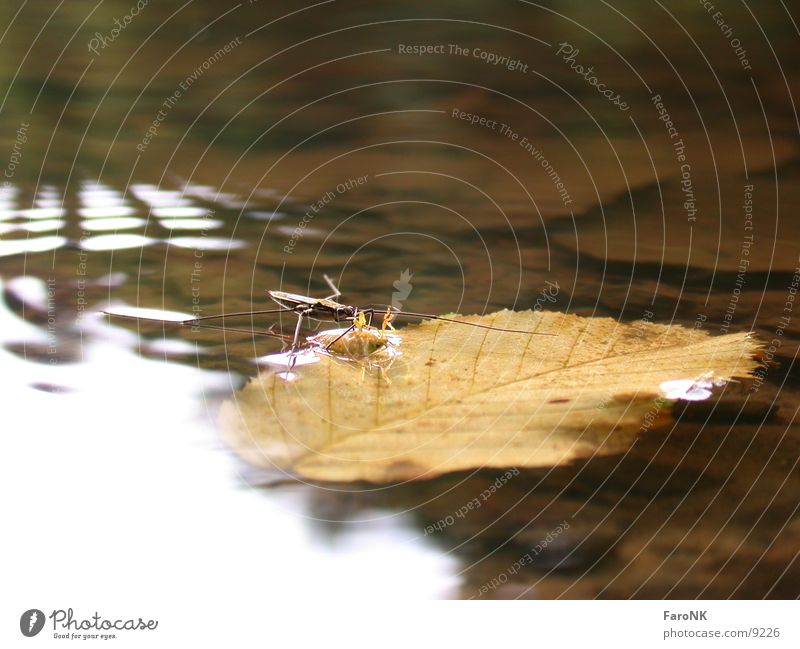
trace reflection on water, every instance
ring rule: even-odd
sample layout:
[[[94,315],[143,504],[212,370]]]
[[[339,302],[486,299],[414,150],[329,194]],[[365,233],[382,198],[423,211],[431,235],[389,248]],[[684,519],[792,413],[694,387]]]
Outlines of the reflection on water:
[[[5,398],[26,413],[25,432],[15,440],[15,457],[37,457],[36,465],[4,462],[5,479],[29,493],[35,493],[37,481],[60,487],[50,498],[69,499],[72,507],[49,507],[46,519],[50,534],[44,538],[32,537],[28,541],[46,547],[57,529],[61,556],[81,556],[88,547],[97,558],[119,556],[120,548],[131,547],[169,557],[170,574],[188,584],[197,578],[197,571],[232,591],[240,579],[262,573],[252,565],[264,557],[271,583],[280,583],[283,596],[302,598],[358,597],[361,588],[388,599],[443,595],[458,585],[452,576],[455,562],[411,541],[408,520],[385,517],[373,526],[356,528],[332,547],[324,547],[307,524],[300,494],[274,492],[265,500],[259,492],[240,489],[233,464],[221,453],[211,427],[197,416],[204,398],[212,400],[232,389],[228,372],[200,370],[193,366],[144,358],[137,351],[139,338],[100,319],[87,318],[78,358],[64,359],[63,347],[71,344],[63,334],[58,339],[59,364],[33,357],[26,360],[5,350],[0,352],[4,369],[0,381]],[[6,342],[52,345],[42,331],[2,308],[0,321]],[[125,562],[117,566],[115,577],[132,584],[154,579],[164,572]],[[150,351],[162,353],[181,341],[154,341]],[[227,553],[209,564],[210,542]],[[78,507],[92,510],[75,526],[75,515]],[[318,574],[329,575],[326,580],[316,580]],[[288,555],[290,560],[267,560]],[[378,574],[372,566],[385,566]]]
[[[93,221],[84,221],[80,223],[80,227],[85,230],[95,231],[120,230],[136,228],[144,226],[146,222],[144,219],[132,217],[111,217],[105,219]]]
[[[31,2],[15,17],[2,7],[9,29],[0,71],[5,81],[3,155],[12,155],[20,123],[31,123],[0,188],[0,329],[4,395],[26,422],[6,474],[14,490],[35,481],[58,486],[75,502],[97,502],[121,526],[126,507],[154,511],[148,527],[123,526],[135,542],[150,548],[149,530],[163,528],[166,551],[187,555],[176,570],[189,580],[194,564],[208,565],[212,538],[242,573],[257,557],[284,556],[258,568],[288,594],[481,597],[796,596],[799,573],[793,560],[800,537],[796,508],[800,435],[794,426],[797,352],[796,312],[785,310],[797,267],[798,220],[790,216],[800,203],[796,110],[790,90],[797,82],[796,30],[778,8],[724,8],[754,70],[748,73],[702,8],[687,0],[662,8],[565,2],[503,7],[457,4],[307,8],[271,3],[253,7],[225,1],[181,10],[151,4],[100,57],[86,53],[88,38],[128,10],[125,3],[105,2],[89,18],[74,7],[59,9],[51,20]],[[97,313],[106,308],[143,308],[194,316],[269,308],[268,288],[325,296],[324,272],[336,277],[348,304],[402,304],[409,311],[440,313],[535,308],[547,287],[559,286],[543,307],[557,311],[696,326],[712,333],[752,329],[775,347],[761,387],[673,385],[674,394],[705,398],[682,409],[680,423],[667,433],[647,431],[625,457],[592,459],[564,469],[522,472],[462,517],[455,514],[498,480],[500,473],[478,472],[382,489],[363,485],[260,485],[264,476],[233,461],[215,439],[215,408],[285,346],[266,332],[273,323],[293,333],[294,316],[243,317],[236,332],[192,331],[167,324],[109,319]],[[469,56],[405,56],[397,44],[442,42],[526,61],[525,74]],[[632,108],[623,114],[553,52],[566,40]],[[144,152],[137,148],[167,99],[208,56],[238,36],[243,42],[210,68],[169,108]],[[120,542],[97,521],[67,536],[64,543],[76,553],[85,538]],[[656,93],[680,131],[687,161],[677,160],[674,142],[652,102]],[[755,216],[748,220],[742,207],[749,185]],[[697,204],[686,208],[686,172]],[[508,571],[538,547],[523,569]]]
[[[8,240],[0,241],[0,256],[21,255],[28,253],[42,252],[55,249],[64,245],[67,241],[65,237],[59,236],[47,236],[13,240]]]
[[[212,219],[199,219],[187,218],[173,219],[163,219],[159,220],[159,224],[166,228],[171,229],[191,230],[219,228],[224,226],[224,221]]]
[[[150,238],[134,234],[113,234],[109,235],[98,235],[82,238],[80,244],[83,249],[100,251],[107,250],[120,250],[128,248],[136,248],[156,243],[155,239]]]
[[[21,210],[17,213],[19,217],[33,219],[49,219],[58,218],[64,216],[65,212],[62,208],[46,207],[37,207],[32,209]]]

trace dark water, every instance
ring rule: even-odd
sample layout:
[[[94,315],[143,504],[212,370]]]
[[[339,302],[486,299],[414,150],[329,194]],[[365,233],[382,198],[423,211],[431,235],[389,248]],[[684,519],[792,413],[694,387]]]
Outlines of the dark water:
[[[3,284],[3,380],[16,428],[37,441],[14,441],[12,481],[34,481],[43,496],[52,489],[118,506],[167,503],[193,523],[163,522],[173,536],[225,528],[252,540],[235,552],[227,532],[194,540],[197,557],[236,556],[240,568],[260,546],[274,564],[295,566],[279,576],[286,593],[378,593],[414,597],[796,597],[800,594],[797,395],[797,313],[790,299],[800,251],[796,12],[782,5],[720,2],[712,13],[696,2],[402,3],[149,3],[137,15],[123,2],[2,4],[1,100],[4,182],[0,195],[0,274]],[[547,470],[522,472],[483,507],[462,518],[451,517],[499,475],[486,471],[379,489],[348,485],[276,485],[230,456],[214,433],[216,405],[258,371],[252,359],[281,349],[278,341],[246,334],[181,331],[105,319],[96,312],[110,306],[131,306],[202,314],[267,308],[266,288],[324,295],[323,273],[333,275],[352,304],[390,303],[401,281],[405,309],[436,313],[532,308],[549,281],[561,287],[552,309],[584,315],[700,326],[712,333],[754,330],[775,349],[758,391],[743,381],[710,402],[681,408],[679,424],[667,433],[648,431],[626,455]],[[552,539],[519,571],[511,567],[545,539]]]

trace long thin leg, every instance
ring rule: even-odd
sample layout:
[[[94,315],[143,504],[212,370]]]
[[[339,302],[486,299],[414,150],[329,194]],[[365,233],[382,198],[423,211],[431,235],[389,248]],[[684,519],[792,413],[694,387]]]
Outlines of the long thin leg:
[[[325,351],[329,351],[332,346],[346,335],[355,329],[356,325],[353,323],[343,332],[327,345],[325,347]]]
[[[325,281],[333,292],[333,294],[324,299],[332,299],[340,297],[342,294],[331,278],[326,274],[323,275]]]
[[[244,316],[252,316],[256,315],[280,313],[292,311],[292,309],[281,308],[279,309],[274,309],[240,312],[224,313],[199,317],[184,321],[181,321],[185,324],[191,324],[193,323],[207,320],[228,318]]]
[[[404,316],[422,319],[430,319],[456,323],[484,329],[509,333],[513,333],[542,336],[558,336],[558,333],[534,332],[522,330],[501,328],[477,323],[470,322],[428,314],[418,313],[392,309],[393,319],[398,316]],[[386,315],[390,311],[387,309],[374,309],[374,312]]]
[[[199,318],[195,320],[178,321],[176,320],[166,320],[122,314],[105,311],[100,312],[111,317],[119,318],[141,322],[148,322],[193,329],[210,329],[222,331],[254,335],[267,336],[286,341],[290,338],[285,335],[277,333],[273,330],[275,325],[271,325],[268,329],[264,331],[199,323],[204,318]]]
[[[292,345],[290,352],[289,366],[289,370],[293,369],[296,362],[296,354],[298,346],[299,335],[303,319],[303,317],[310,313],[313,309],[307,309],[303,311],[297,312],[298,319],[293,338]]]

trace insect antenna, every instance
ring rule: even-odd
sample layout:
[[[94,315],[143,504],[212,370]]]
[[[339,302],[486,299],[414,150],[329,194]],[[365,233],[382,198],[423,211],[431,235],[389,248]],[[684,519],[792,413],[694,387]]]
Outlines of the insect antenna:
[[[220,316],[210,316],[187,320],[168,320],[122,314],[104,311],[102,313],[109,316],[131,320],[164,324],[179,327],[187,327],[216,330],[229,332],[263,336],[279,339],[283,341],[291,341],[292,337],[282,334],[274,332],[271,328],[266,331],[258,331],[250,329],[232,327],[210,324],[196,324],[198,320],[208,319]],[[243,315],[241,314],[224,314],[227,315]]]

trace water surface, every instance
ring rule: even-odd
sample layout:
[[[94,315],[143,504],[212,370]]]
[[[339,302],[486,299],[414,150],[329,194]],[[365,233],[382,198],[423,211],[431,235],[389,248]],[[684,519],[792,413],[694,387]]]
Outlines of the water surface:
[[[797,597],[798,455],[795,306],[790,301],[798,260],[798,150],[796,20],[784,7],[719,3],[731,36],[697,3],[554,3],[409,3],[398,6],[329,2],[302,8],[290,3],[148,5],[111,41],[113,22],[130,11],[126,2],[4,5],[0,97],[5,185],[0,191],[0,257],[3,381],[7,401],[4,474],[10,489],[25,488],[42,508],[55,499],[103,512],[76,525],[72,509],[52,509],[45,524],[20,506],[15,515],[40,533],[26,536],[47,556],[47,529],[59,529],[66,554],[157,551],[172,557],[175,582],[209,581],[238,589],[243,581],[290,596],[351,597]],[[268,288],[323,296],[327,272],[353,304],[401,303],[409,311],[440,313],[534,308],[549,285],[560,289],[546,308],[583,315],[698,326],[714,334],[754,329],[771,347],[771,360],[758,383],[731,384],[707,402],[682,406],[677,426],[644,434],[628,454],[549,470],[522,471],[481,508],[462,518],[452,516],[503,472],[470,472],[402,486],[280,484],[233,457],[215,433],[217,406],[259,371],[253,360],[281,350],[279,340],[245,333],[192,331],[106,318],[97,313],[108,307],[137,307],[202,315],[269,307]],[[134,584],[163,578],[163,568],[133,561],[125,571]],[[274,322],[291,332],[293,320],[256,318],[242,325],[263,332]],[[624,111],[588,80],[593,75],[627,103]],[[508,571],[547,538],[553,539],[522,570]],[[69,580],[78,571],[46,558],[50,568]],[[94,574],[85,588],[108,584]]]

